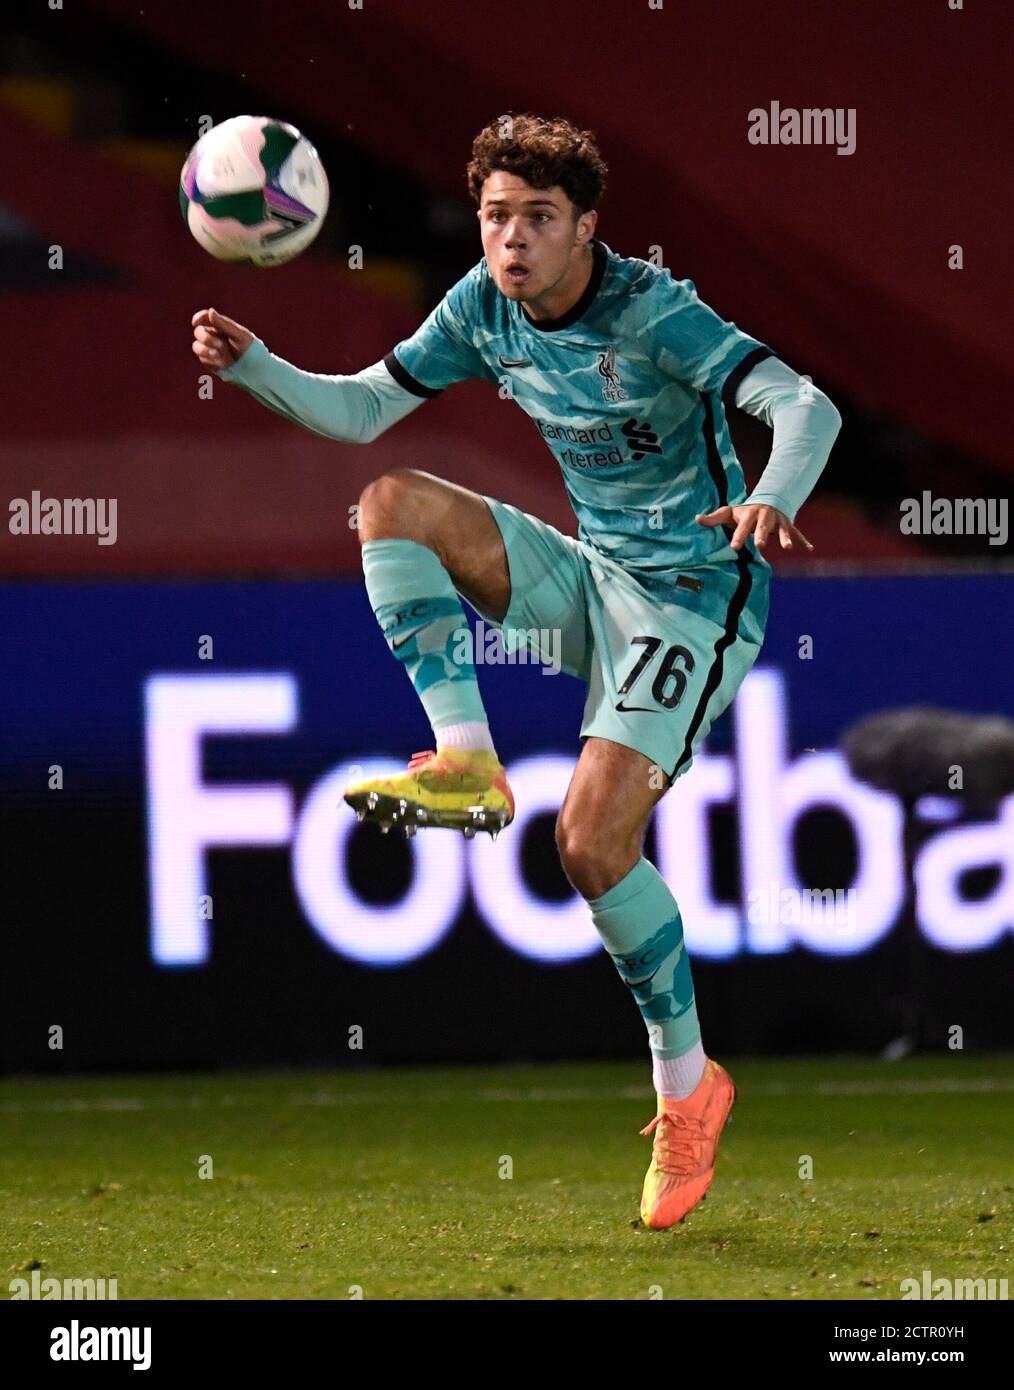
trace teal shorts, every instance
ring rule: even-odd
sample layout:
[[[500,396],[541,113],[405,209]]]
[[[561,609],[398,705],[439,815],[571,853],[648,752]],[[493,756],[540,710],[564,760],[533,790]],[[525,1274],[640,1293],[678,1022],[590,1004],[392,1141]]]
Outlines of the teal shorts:
[[[757,553],[741,553],[736,561],[654,573],[627,568],[519,508],[485,496],[504,541],[511,583],[510,605],[502,623],[483,613],[484,620],[500,628],[504,643],[559,657],[560,669],[587,682],[588,690],[580,736],[603,738],[643,754],[672,781],[686,772],[715,718],[726,709],[759,654],[768,615],[770,567]]]

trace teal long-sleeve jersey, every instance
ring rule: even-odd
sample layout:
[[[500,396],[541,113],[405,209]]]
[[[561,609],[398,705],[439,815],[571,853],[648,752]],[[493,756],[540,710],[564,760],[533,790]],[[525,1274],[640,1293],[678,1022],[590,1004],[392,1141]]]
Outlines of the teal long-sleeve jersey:
[[[412,336],[397,344],[382,362],[354,377],[311,375],[273,357],[258,338],[236,365],[220,373],[295,421],[330,437],[366,441],[453,383],[475,377],[487,380],[528,413],[557,462],[584,541],[627,568],[658,573],[736,558],[725,529],[698,525],[694,518],[728,503],[769,502],[793,519],[825,463],[841,418],[823,393],[776,361],[768,347],[721,318],[699,299],[693,284],[639,258],[623,258],[595,238],[591,278],[580,300],[558,320],[532,320],[521,304],[502,295],[483,259],[455,284]],[[774,425],[775,439],[771,461],[750,499],[726,423],[725,404],[738,402]],[[498,399],[476,421],[477,429],[496,429]],[[766,565],[750,537],[749,558]]]

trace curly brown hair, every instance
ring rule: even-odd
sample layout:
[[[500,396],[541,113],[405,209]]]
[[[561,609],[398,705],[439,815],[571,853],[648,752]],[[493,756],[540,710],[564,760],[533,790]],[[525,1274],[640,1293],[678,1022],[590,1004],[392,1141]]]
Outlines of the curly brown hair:
[[[596,207],[604,191],[607,168],[598,150],[593,132],[579,129],[562,117],[548,119],[528,113],[518,114],[509,113],[493,120],[476,136],[466,174],[470,196],[480,205],[482,187],[487,177],[496,170],[517,175],[534,188],[545,189],[560,186],[580,214]]]

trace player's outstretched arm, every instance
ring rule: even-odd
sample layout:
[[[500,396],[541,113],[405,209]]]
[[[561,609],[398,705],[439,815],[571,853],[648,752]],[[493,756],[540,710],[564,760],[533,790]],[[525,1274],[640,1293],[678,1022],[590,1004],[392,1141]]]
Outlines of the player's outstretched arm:
[[[776,532],[784,548],[814,549],[793,521],[821,474],[842,421],[832,402],[807,379],[792,371],[765,346],[722,319],[699,299],[692,281],[674,281],[667,269],[654,276],[647,292],[641,296],[638,341],[663,371],[701,392],[721,391],[724,400],[765,420],[774,433],[771,456],[756,489],[744,501],[695,518],[701,526],[735,526],[731,546],[739,551],[751,533],[760,547]]]
[[[241,386],[264,405],[314,433],[343,442],[367,444],[423,403],[424,398],[406,389],[396,381],[382,361],[354,375],[323,375],[306,372],[270,353],[262,340],[242,325],[213,309],[201,309],[192,317],[193,351],[202,365],[217,372],[223,380]]]
[[[797,513],[812,491],[824,469],[841,425],[841,416],[827,396],[808,378],[795,372],[773,354],[756,364],[737,385],[734,397],[736,405],[766,422],[773,430],[772,452],[756,487],[741,505],[721,510],[732,513],[717,524],[732,524],[737,528],[731,543],[738,550],[751,532],[762,549],[769,535],[777,534],[784,549],[800,546],[809,553],[814,547],[794,524]]]

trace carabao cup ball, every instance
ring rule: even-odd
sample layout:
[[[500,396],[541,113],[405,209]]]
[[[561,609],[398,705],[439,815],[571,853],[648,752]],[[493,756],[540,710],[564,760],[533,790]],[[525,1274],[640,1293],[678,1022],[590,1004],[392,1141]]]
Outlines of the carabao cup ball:
[[[179,195],[183,216],[196,241],[216,259],[268,267],[288,262],[303,250],[316,238],[329,204],[328,179],[314,147],[293,125],[265,117],[237,116],[212,128],[194,145],[181,171]]]

